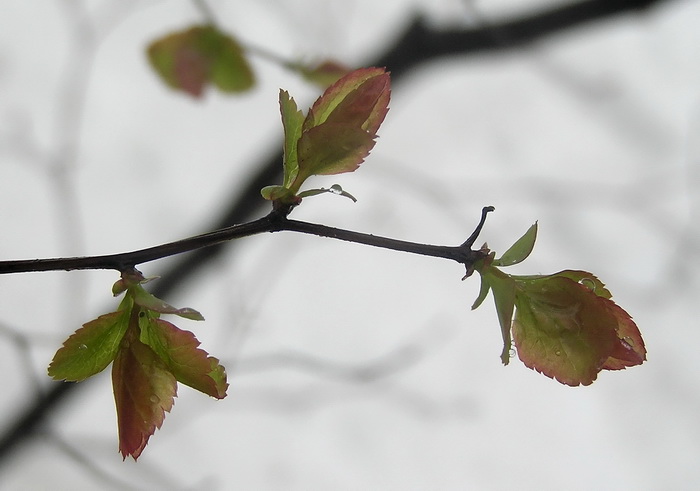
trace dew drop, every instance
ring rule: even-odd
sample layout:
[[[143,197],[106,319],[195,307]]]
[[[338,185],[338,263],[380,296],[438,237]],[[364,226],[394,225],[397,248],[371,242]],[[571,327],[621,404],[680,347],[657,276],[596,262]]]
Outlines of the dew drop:
[[[329,193],[330,192],[334,194],[339,195],[343,193],[343,190],[341,186],[337,184],[333,184],[329,189]]]
[[[160,398],[159,397],[155,395],[151,395],[150,398],[149,398],[152,403],[156,404],[160,402]]]
[[[632,339],[628,336],[626,336],[622,338],[621,337],[620,341],[624,348],[628,349],[629,350],[633,350],[633,348],[632,343],[631,345]]]
[[[557,356],[561,356],[561,351],[557,350],[556,352],[555,350],[555,355]]]
[[[588,289],[592,291],[595,291],[596,285],[594,280],[590,278],[582,278],[577,282]]]
[[[80,344],[78,347],[79,350],[87,350],[88,346],[84,344]]]

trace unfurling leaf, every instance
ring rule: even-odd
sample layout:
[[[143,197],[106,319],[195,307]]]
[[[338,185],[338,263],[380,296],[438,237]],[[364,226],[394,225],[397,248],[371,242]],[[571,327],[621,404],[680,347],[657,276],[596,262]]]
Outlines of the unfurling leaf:
[[[472,308],[479,307],[489,291],[493,292],[504,344],[501,360],[507,365],[512,335],[518,356],[525,365],[564,384],[574,386],[591,384],[601,370],[617,370],[642,364],[646,359],[646,350],[640,332],[628,313],[613,302],[609,291],[597,277],[585,271],[567,270],[551,275],[516,276],[505,274],[496,267],[515,264],[526,258],[531,252],[536,236],[536,223],[499,260],[493,260],[493,254],[485,248],[486,258],[476,263],[475,268],[481,275],[482,282],[479,295]],[[516,312],[513,319],[513,305]]]
[[[387,112],[390,95],[390,75],[382,68],[367,68],[353,71],[341,78],[319,97],[305,117],[298,110],[296,104],[286,91],[280,91],[280,105],[285,134],[284,155],[284,177],[282,187],[289,191],[285,192],[278,187],[269,186],[262,191],[263,198],[289,205],[298,204],[301,196],[299,191],[304,182],[312,175],[329,175],[355,171],[359,167],[375,144],[376,133]]]
[[[113,285],[114,294],[126,293],[118,310],[87,323],[68,338],[56,354],[48,369],[50,376],[57,380],[81,381],[101,371],[113,362],[112,377],[119,432],[119,449],[124,458],[131,455],[136,461],[144,449],[151,435],[162,425],[165,415],[173,407],[178,381],[218,399],[224,398],[228,387],[225,370],[218,360],[199,348],[199,342],[191,332],[181,330],[169,322],[160,319],[160,314],[173,314],[196,320],[204,320],[199,312],[188,308],[176,308],[147,292],[141,285],[149,280],[135,270],[122,273],[122,278]]]
[[[183,91],[195,97],[200,97],[209,82],[223,92],[240,92],[250,89],[254,83],[254,76],[239,44],[230,36],[209,25],[193,27],[183,31],[175,32],[153,42],[148,48],[148,57],[152,66],[165,82],[172,88]]]

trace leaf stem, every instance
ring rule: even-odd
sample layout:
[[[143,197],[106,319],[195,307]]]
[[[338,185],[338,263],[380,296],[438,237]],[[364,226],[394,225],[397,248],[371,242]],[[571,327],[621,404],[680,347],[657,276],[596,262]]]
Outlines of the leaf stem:
[[[454,260],[469,267],[484,254],[479,251],[474,251],[470,248],[483,226],[487,214],[494,207],[487,207],[482,210],[481,219],[477,227],[466,242],[459,246],[447,246],[424,244],[379,236],[307,222],[287,219],[288,209],[275,210],[264,217],[253,221],[224,228],[219,230],[164,244],[130,252],[95,256],[0,261],[0,274],[49,271],[57,271],[111,269],[123,272],[133,269],[136,265],[171,256],[266,232],[290,231],[337,239],[382,248],[411,253]]]

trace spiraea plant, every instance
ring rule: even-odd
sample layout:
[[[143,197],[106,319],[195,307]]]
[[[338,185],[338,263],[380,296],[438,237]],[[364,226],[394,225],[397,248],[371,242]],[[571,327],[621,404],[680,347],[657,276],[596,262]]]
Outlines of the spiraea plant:
[[[300,111],[294,99],[283,89],[278,96],[284,135],[283,182],[262,188],[262,197],[271,202],[271,212],[256,220],[186,239],[131,252],[100,256],[25,260],[0,262],[0,273],[84,269],[111,269],[121,273],[111,292],[122,298],[115,310],[88,322],[68,337],[49,365],[48,373],[53,379],[80,382],[111,366],[121,455],[137,459],[174,404],[178,382],[217,399],[226,398],[228,385],[224,366],[200,347],[195,335],[162,318],[168,315],[203,321],[197,310],[173,307],[146,290],[147,279],[136,268],[142,263],[227,241],[267,232],[290,231],[456,261],[466,268],[465,280],[478,271],[482,286],[472,308],[478,308],[491,292],[503,340],[502,363],[508,365],[513,349],[524,365],[569,386],[590,385],[602,370],[618,370],[644,363],[647,354],[640,332],[628,313],[612,301],[611,294],[594,274],[571,269],[549,275],[513,276],[500,269],[522,262],[533,250],[537,233],[536,223],[499,258],[486,245],[473,249],[491,207],[483,207],[478,225],[462,244],[455,246],[430,245],[367,234],[289,218],[295,208],[311,197],[328,193],[356,199],[336,183],[326,188],[305,188],[308,177],[334,175],[356,171],[374,148],[380,126],[387,115],[390,97],[390,74],[383,68],[346,69],[330,61],[311,67],[290,61],[284,65],[316,83],[331,83],[306,113]],[[242,48],[233,37],[208,24],[172,34],[154,42],[147,51],[153,68],[169,87],[200,98],[209,84],[221,91],[239,92],[249,89],[255,80]]]

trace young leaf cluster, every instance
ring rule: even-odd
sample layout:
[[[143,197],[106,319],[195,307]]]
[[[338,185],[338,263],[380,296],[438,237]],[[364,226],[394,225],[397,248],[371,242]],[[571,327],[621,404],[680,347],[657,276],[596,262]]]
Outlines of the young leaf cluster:
[[[333,192],[353,198],[336,185],[330,189],[314,189],[300,192],[301,185],[312,175],[330,175],[356,171],[374,146],[378,129],[387,114],[390,95],[390,76],[383,68],[366,68],[350,72],[328,88],[316,101],[305,116],[298,110],[295,100],[284,90],[280,91],[279,101],[284,131],[284,170],[283,185],[266,186],[261,192],[264,198],[272,201],[277,206],[292,206],[300,203],[302,198],[325,192]]]
[[[641,364],[646,360],[646,349],[638,328],[627,312],[612,301],[612,295],[598,278],[586,271],[566,270],[549,275],[518,276],[506,274],[497,268],[516,264],[524,260],[533,249],[537,232],[537,224],[535,224],[498,259],[484,246],[483,251],[488,255],[474,266],[481,276],[480,292],[471,309],[477,308],[491,291],[493,295],[504,344],[501,359],[504,364],[508,364],[513,340],[519,358],[527,366],[564,384],[574,386],[591,384],[601,370],[617,370]]]
[[[198,347],[200,343],[191,332],[182,330],[160,318],[161,314],[174,314],[191,320],[204,320],[200,313],[190,308],[176,308],[148,293],[142,286],[147,280],[135,270],[124,274],[113,286],[113,294],[118,295],[124,293],[124,297],[116,311],[99,317],[85,324],[67,339],[55,355],[48,369],[48,374],[56,380],[81,381],[103,371],[111,362],[113,387],[116,407],[119,437],[119,449],[125,459],[127,455],[138,459],[155,430],[161,427],[166,413],[172,409],[177,392],[177,381],[217,399],[225,398],[227,386],[225,368],[214,358]]]

